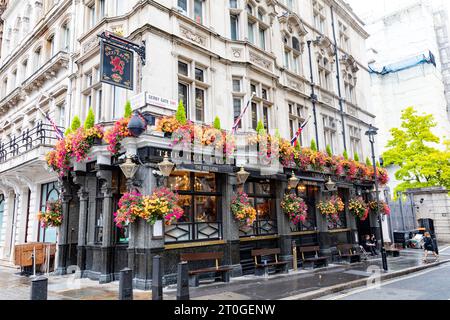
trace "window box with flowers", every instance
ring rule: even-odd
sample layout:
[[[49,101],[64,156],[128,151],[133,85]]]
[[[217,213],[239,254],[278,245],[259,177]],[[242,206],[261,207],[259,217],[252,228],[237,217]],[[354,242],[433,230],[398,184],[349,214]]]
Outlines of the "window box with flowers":
[[[387,202],[383,201],[380,201],[380,213],[386,216],[389,216],[391,212],[391,210]],[[377,214],[377,211],[378,205],[376,201],[370,201],[368,205],[369,208],[372,214]]]

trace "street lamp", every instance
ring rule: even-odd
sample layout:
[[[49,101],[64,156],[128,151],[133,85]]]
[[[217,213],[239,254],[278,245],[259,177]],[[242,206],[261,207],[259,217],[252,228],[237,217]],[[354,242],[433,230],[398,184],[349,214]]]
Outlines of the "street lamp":
[[[372,159],[373,166],[374,172],[374,180],[376,193],[377,209],[376,208],[377,213],[380,230],[381,238],[381,249],[383,269],[386,271],[388,271],[386,252],[384,246],[383,230],[382,223],[382,218],[380,212],[380,204],[379,195],[377,170],[375,156],[375,148],[374,150],[375,137],[377,134],[378,129],[370,125],[369,130],[365,133],[369,138],[369,142],[371,143]]]
[[[299,183],[299,179],[296,176],[293,170],[292,175],[288,182],[288,186],[289,190],[295,189]]]
[[[139,168],[139,167],[140,166],[133,162],[132,157],[133,159],[132,155],[128,154],[127,154],[125,162],[119,165],[119,166],[127,180],[127,188],[130,192],[133,184],[133,179]]]
[[[330,176],[328,181],[325,184],[326,189],[329,191],[334,191],[334,190],[336,186],[336,184],[333,180],[332,182],[331,176]]]
[[[250,173],[246,172],[243,166],[237,174],[237,183],[240,185],[246,184],[245,183],[250,175]]]
[[[173,171],[175,164],[169,161],[168,152],[166,152],[162,162],[158,163],[158,167],[161,173],[165,179],[165,183],[166,181],[167,182],[167,179]],[[167,184],[166,182],[166,187],[167,185]]]

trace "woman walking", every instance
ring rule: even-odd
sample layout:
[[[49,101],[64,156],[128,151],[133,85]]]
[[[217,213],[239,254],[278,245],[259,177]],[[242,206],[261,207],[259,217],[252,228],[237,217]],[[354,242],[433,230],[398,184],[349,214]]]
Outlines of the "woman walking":
[[[425,232],[423,240],[424,242],[424,255],[423,262],[427,262],[428,252],[432,252],[436,258],[436,262],[437,260],[438,262],[439,256],[437,253],[436,247],[432,238],[429,232]]]

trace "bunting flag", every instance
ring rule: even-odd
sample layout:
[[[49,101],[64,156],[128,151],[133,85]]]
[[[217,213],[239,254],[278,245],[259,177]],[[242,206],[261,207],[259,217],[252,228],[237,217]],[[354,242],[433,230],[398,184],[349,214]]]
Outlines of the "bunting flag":
[[[253,98],[255,95],[255,93],[253,93],[251,97],[247,103],[246,107],[244,109],[236,120],[233,126],[232,130],[232,134],[234,134],[236,133],[240,123],[243,117],[247,111]]]
[[[305,128],[311,117],[310,115],[307,120],[302,124],[296,133],[291,141],[291,146],[292,146],[296,147],[298,143],[298,140],[302,133],[304,128]]]

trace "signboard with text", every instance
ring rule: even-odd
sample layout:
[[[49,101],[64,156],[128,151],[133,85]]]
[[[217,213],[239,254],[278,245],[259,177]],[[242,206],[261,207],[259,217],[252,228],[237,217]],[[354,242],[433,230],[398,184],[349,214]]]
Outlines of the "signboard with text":
[[[101,41],[101,68],[100,73],[101,81],[108,84],[124,88],[129,90],[133,90],[134,54],[132,51],[128,50],[112,44],[105,41]]]

